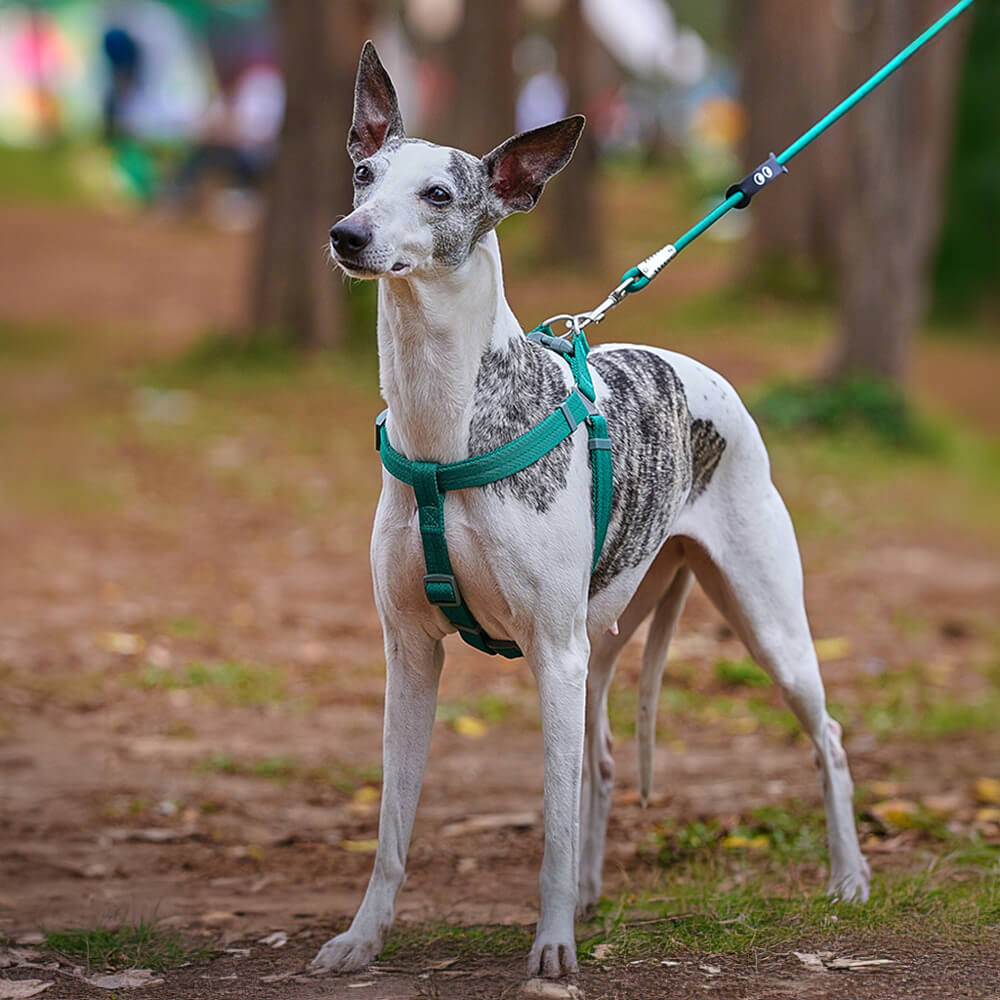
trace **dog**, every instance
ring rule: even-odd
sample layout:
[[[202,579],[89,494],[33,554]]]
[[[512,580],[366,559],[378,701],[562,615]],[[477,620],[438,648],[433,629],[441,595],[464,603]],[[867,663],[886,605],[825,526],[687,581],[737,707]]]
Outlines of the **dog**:
[[[544,853],[540,875],[540,917],[528,961],[529,976],[560,977],[577,971],[573,918],[598,900],[614,770],[606,699],[617,655],[641,622],[652,616],[641,667],[638,725],[641,796],[648,799],[657,701],[668,644],[695,577],[758,662],[769,672],[814,744],[828,826],[831,895],[844,900],[867,900],[870,873],[858,845],[852,805],[853,786],[838,724],[830,718],[803,602],[802,568],[790,517],[770,478],[768,455],[755,424],[730,384],[701,363],[663,349],[604,344],[590,353],[598,409],[606,418],[612,443],[614,486],[607,538],[595,569],[587,435],[574,433],[533,465],[487,486],[448,492],[445,501],[448,550],[466,603],[488,635],[516,641],[538,682],[544,748]],[[360,56],[347,149],[354,165],[354,210],[331,229],[330,256],[352,278],[378,279],[378,342],[381,391],[388,405],[386,430],[397,450],[411,460],[449,464],[494,449],[531,429],[557,408],[574,384],[561,357],[526,338],[505,298],[496,226],[504,217],[533,208],[546,182],[570,161],[585,121],[578,115],[512,137],[484,157],[406,137],[392,82],[369,41]],[[374,594],[383,629],[387,670],[383,754],[384,778],[375,869],[350,929],[325,943],[312,964],[344,972],[363,969],[377,956],[392,925],[433,726],[445,635],[455,629],[423,592],[424,559],[413,488],[385,472],[370,545]]]

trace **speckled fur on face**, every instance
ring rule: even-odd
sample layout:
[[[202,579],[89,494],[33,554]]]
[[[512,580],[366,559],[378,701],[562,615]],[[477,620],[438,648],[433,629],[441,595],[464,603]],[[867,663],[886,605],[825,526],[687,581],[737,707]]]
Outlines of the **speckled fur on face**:
[[[372,171],[375,178],[368,184],[354,183],[354,211],[376,201],[381,184],[391,169],[394,155],[404,146],[422,146],[448,155],[437,158],[439,163],[443,160],[443,168],[429,160],[426,177],[415,175],[411,184],[413,198],[418,205],[419,221],[430,229],[431,260],[436,265],[449,268],[458,267],[467,259],[476,243],[497,221],[487,212],[486,175],[482,162],[478,158],[459,150],[435,145],[424,140],[407,138],[390,141],[372,155],[360,161]],[[419,202],[423,191],[440,180],[446,184],[452,200],[448,205],[439,206]],[[384,264],[392,254],[388,251],[380,255],[377,263]],[[370,255],[377,255],[379,229],[376,229],[376,240]]]

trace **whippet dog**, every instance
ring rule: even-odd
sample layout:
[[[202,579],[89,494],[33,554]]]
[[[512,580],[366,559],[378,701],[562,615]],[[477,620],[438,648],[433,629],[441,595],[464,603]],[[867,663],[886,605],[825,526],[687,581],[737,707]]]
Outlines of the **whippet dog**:
[[[448,492],[445,503],[448,550],[464,599],[487,634],[517,642],[538,682],[544,750],[544,854],[540,875],[540,916],[528,963],[530,975],[557,977],[577,970],[573,916],[598,900],[614,770],[606,698],[616,659],[640,623],[653,616],[642,660],[638,720],[641,796],[648,799],[657,701],[669,641],[695,577],[757,660],[771,675],[815,746],[828,826],[831,896],[863,902],[869,893],[868,867],[859,849],[852,806],[852,782],[838,724],[830,717],[803,603],[802,568],[790,517],[770,478],[769,461],[759,431],[732,387],[719,374],[680,354],[643,346],[601,345],[590,354],[598,408],[607,420],[613,447],[613,500],[606,544],[593,572],[593,520],[587,434],[573,434],[532,466],[488,486]],[[579,115],[514,136],[483,157],[406,136],[391,81],[369,41],[361,53],[347,150],[354,164],[354,210],[330,230],[331,256],[349,277],[378,279],[378,341],[381,391],[388,405],[387,432],[396,450],[413,461],[449,463],[489,451],[526,432],[557,408],[574,384],[560,356],[528,340],[505,298],[496,226],[504,217],[533,208],[547,180],[568,163],[585,122]],[[326,942],[314,960],[315,967],[357,971],[373,961],[391,928],[432,733],[445,635],[455,630],[423,591],[424,560],[413,488],[384,472],[371,545],[371,565],[387,663],[381,812],[374,872],[350,929]]]

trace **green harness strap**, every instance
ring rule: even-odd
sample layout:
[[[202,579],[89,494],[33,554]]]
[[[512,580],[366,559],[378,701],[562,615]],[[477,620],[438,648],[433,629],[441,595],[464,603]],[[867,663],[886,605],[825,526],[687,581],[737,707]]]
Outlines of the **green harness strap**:
[[[561,346],[555,348],[568,361],[577,386],[561,404],[537,426],[507,444],[486,453],[457,462],[444,464],[408,460],[391,447],[385,426],[386,410],[376,420],[376,444],[384,467],[392,476],[414,488],[425,561],[424,591],[429,602],[439,607],[467,643],[485,652],[513,659],[523,654],[514,641],[494,639],[483,630],[464,601],[450,562],[445,534],[444,496],[447,491],[487,485],[527,468],[572,434],[581,423],[587,423],[592,474],[592,504],[594,516],[594,551],[591,571],[596,567],[602,550],[610,518],[613,483],[611,443],[605,418],[596,410],[594,386],[586,360],[590,348],[582,332],[578,332],[570,343],[549,337]],[[537,334],[531,338],[543,341]]]

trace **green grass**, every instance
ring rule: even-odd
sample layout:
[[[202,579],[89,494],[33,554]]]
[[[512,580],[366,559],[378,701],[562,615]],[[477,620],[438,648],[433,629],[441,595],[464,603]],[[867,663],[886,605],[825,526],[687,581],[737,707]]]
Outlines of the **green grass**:
[[[752,878],[735,887],[711,872],[666,883],[656,889],[601,901],[592,919],[577,924],[578,954],[582,962],[595,961],[592,954],[599,943],[611,946],[600,958],[601,965],[681,954],[739,956],[791,948],[795,943],[823,941],[836,948],[837,941],[870,934],[969,943],[994,940],[1000,915],[1000,887],[995,872],[981,872],[973,878],[951,866],[928,873],[876,877],[867,906],[831,902],[817,888],[804,893],[776,887],[774,882]],[[469,959],[523,955],[530,947],[534,928],[521,926],[431,924],[394,929],[378,961],[421,964],[432,958]]]
[[[916,874],[876,878],[869,903],[863,906],[832,902],[822,895],[782,892],[757,882],[730,889],[717,885],[673,883],[667,888],[669,903],[658,893],[603,904],[597,919],[604,925],[588,942],[591,948],[600,940],[610,944],[614,958],[625,961],[681,950],[700,954],[741,955],[788,946],[794,941],[838,938],[861,932],[908,935],[923,940],[941,939],[973,941],[995,937],[995,925],[1000,919],[1000,892],[994,875],[984,874],[973,882],[937,875]]]
[[[899,386],[872,376],[856,375],[835,381],[776,381],[759,396],[753,406],[753,411],[765,424],[785,430],[802,430],[835,434],[867,432],[885,446],[931,455],[941,454],[945,449],[944,443],[931,424],[920,417]]]
[[[143,688],[154,690],[194,689],[201,691],[217,703],[240,707],[256,706],[283,701],[288,697],[282,676],[278,669],[232,661],[211,664],[194,662],[181,669],[146,666],[137,680]]]
[[[736,661],[723,659],[716,662],[713,669],[716,680],[726,687],[741,687],[764,688],[773,685],[770,677],[752,660],[746,658]]]
[[[202,945],[193,945],[175,930],[163,927],[154,921],[141,920],[136,923],[50,931],[45,933],[44,947],[61,955],[75,963],[84,964],[88,970],[144,968],[160,971],[204,958],[210,950]]]
[[[6,199],[22,201],[36,201],[62,203],[82,200],[81,188],[74,174],[71,152],[68,147],[56,145],[45,148],[18,148],[0,145],[0,187]]]

